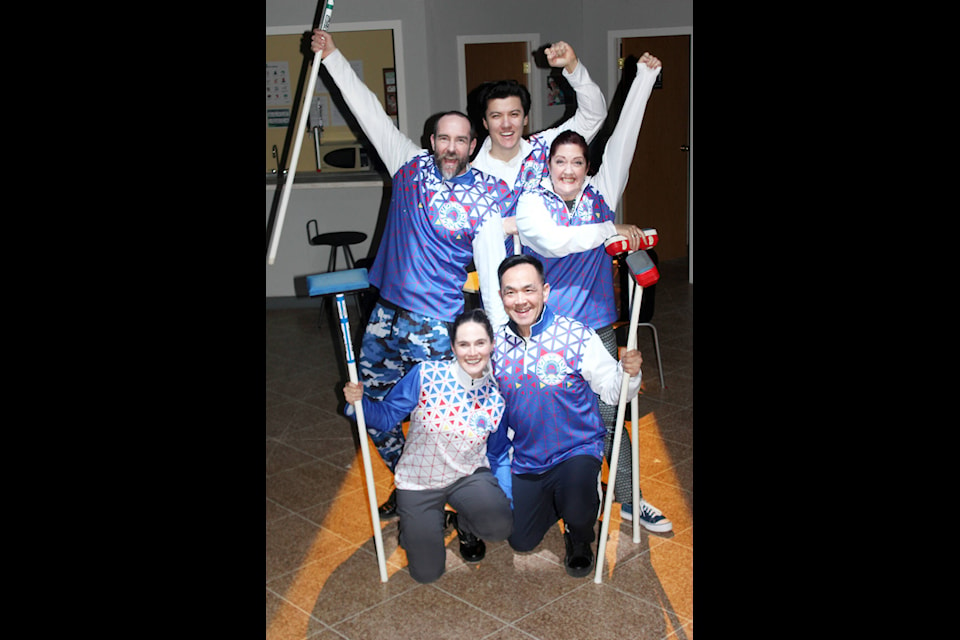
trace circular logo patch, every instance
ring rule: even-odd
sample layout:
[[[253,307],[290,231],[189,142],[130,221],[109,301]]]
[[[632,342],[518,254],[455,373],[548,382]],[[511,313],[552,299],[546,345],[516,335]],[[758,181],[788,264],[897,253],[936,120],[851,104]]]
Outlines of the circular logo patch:
[[[454,231],[467,228],[468,224],[468,216],[466,211],[460,203],[447,201],[441,205],[438,210],[438,220],[443,227],[449,230]]]
[[[565,359],[560,354],[552,353],[541,356],[538,361],[536,368],[537,376],[543,384],[550,386],[556,386],[562,383],[567,374],[567,364]]]

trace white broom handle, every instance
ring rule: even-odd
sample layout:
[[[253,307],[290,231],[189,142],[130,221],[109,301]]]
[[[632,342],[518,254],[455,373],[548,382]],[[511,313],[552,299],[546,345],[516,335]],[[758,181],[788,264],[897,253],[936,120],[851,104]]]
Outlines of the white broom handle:
[[[639,514],[632,519],[633,543],[640,543],[641,526],[639,522],[640,498],[639,471],[639,432],[638,428],[639,418],[639,400],[637,396],[634,396],[631,401],[631,412],[632,418],[631,425],[632,483],[632,505],[634,505],[634,512]],[[630,293],[631,300],[635,289],[631,288]]]
[[[354,404],[358,429],[369,504],[373,525],[376,549],[381,579],[385,584],[388,580],[382,537],[374,482],[369,451],[368,438],[362,406],[362,400]],[[358,383],[356,364],[354,358],[347,310],[344,295],[336,294],[336,300],[344,341],[349,378],[352,383]]]
[[[620,445],[622,437],[622,428],[624,423],[629,381],[630,376],[624,371],[622,381],[613,441],[611,458],[608,473],[607,489],[604,504],[604,509],[596,559],[595,583],[600,584],[602,580],[603,563],[615,485]],[[635,280],[631,277],[632,288],[636,291],[632,304],[630,326],[630,331],[628,335],[626,350],[630,351],[636,348],[639,317],[639,311],[643,288],[636,284]]]
[[[631,434],[632,474],[632,502],[634,511],[633,524],[633,543],[640,543],[640,531],[641,527],[639,522],[640,508],[639,463],[639,437],[638,433],[639,413],[639,400],[637,396],[633,396],[631,403],[631,413],[632,417]]]
[[[272,234],[268,257],[268,264],[273,265],[276,258],[279,241],[295,175],[309,114],[309,103],[314,92],[321,61],[322,50],[315,53],[309,77],[308,85],[304,97],[304,103],[301,109],[297,133],[294,139],[293,154],[290,163],[274,228]]]

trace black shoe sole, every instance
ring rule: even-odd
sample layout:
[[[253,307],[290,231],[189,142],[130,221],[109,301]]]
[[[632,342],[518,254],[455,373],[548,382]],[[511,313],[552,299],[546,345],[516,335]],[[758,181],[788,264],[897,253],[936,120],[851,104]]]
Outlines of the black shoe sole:
[[[578,568],[571,567],[565,560],[565,569],[568,575],[575,578],[580,578],[585,577],[592,573],[594,568],[593,558],[591,557],[589,566]]]
[[[465,562],[474,563],[481,561],[485,556],[485,543],[478,538],[474,538],[475,542],[471,544],[465,544],[463,541],[466,537],[459,528],[457,517],[457,513],[452,511],[445,511],[444,526],[444,530],[451,526],[457,531],[458,539],[461,541],[459,545],[459,551],[462,558]]]
[[[391,509],[386,509],[380,508],[378,512],[380,520],[388,520],[393,519],[399,517],[395,508]]]
[[[575,578],[580,578],[585,577],[593,571],[594,567],[594,557],[591,550],[589,556],[572,556],[572,544],[568,533],[564,533],[564,539],[566,550],[564,561],[564,566],[568,575]],[[588,566],[582,567],[571,567],[570,565],[573,560],[581,560],[589,558]],[[581,562],[576,563],[581,565]]]
[[[383,520],[390,519],[397,517],[396,500],[396,490],[394,490],[385,502],[385,503],[379,506],[378,510],[379,518]]]
[[[485,556],[485,543],[478,539],[477,545],[472,545],[472,547],[478,550],[473,553],[467,552],[464,551],[465,545],[460,544],[460,552],[461,556],[465,562],[472,563],[480,562]]]

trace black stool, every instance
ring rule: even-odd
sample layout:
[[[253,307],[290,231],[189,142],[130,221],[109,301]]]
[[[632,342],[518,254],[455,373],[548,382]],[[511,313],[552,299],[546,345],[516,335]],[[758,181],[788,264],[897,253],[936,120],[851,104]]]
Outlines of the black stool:
[[[355,261],[349,245],[359,244],[367,239],[367,235],[361,232],[351,231],[331,232],[319,234],[317,222],[314,218],[306,223],[309,244],[315,246],[328,245],[330,250],[327,273],[336,271],[337,253],[338,248],[342,249],[347,269],[355,269]],[[318,322],[318,327],[322,325],[323,314],[326,297],[322,297],[320,305],[320,316]]]

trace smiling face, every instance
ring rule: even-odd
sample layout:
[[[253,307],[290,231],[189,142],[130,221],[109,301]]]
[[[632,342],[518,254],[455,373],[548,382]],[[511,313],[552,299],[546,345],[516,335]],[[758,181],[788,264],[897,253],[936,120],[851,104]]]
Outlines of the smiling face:
[[[523,130],[529,120],[524,112],[521,100],[517,95],[504,98],[490,99],[487,104],[483,120],[484,125],[489,133],[491,141],[491,156],[501,160],[509,160],[518,152]]]
[[[444,179],[449,179],[463,174],[467,169],[470,157],[476,144],[476,140],[471,134],[471,125],[469,120],[464,116],[456,114],[446,114],[437,121],[435,132],[430,137],[433,148],[435,161]]]
[[[576,198],[583,186],[586,178],[589,165],[585,152],[580,145],[572,143],[558,145],[552,152],[549,161],[550,176],[554,192],[566,201]]]
[[[457,328],[456,335],[452,345],[455,357],[463,370],[471,377],[477,379],[483,376],[489,362],[493,349],[493,341],[484,325],[473,321],[467,321],[460,324]]]
[[[519,336],[530,337],[531,328],[539,319],[549,296],[550,287],[543,280],[536,267],[530,264],[522,263],[511,267],[504,271],[500,278],[500,296],[505,310],[510,319],[514,321],[518,328]]]

